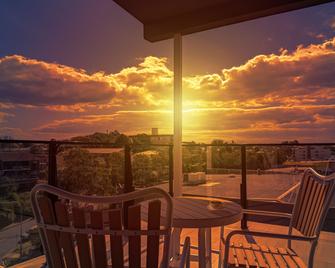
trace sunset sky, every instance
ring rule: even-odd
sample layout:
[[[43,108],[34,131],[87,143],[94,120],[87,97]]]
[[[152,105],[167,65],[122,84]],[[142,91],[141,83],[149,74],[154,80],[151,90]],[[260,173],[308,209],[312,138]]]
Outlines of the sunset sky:
[[[173,82],[172,55],[172,40],[151,43],[143,39],[142,25],[110,0],[40,1],[14,1],[6,0],[0,2],[0,136],[9,135],[14,138],[35,139],[59,139],[100,132],[117,130],[125,134],[150,133],[151,127],[157,127],[162,134],[172,133]],[[335,2],[302,10],[260,19],[184,37],[183,64],[184,115],[183,139],[206,142],[216,139],[233,140],[240,142],[277,142],[295,139],[308,142],[334,142],[335,136]]]

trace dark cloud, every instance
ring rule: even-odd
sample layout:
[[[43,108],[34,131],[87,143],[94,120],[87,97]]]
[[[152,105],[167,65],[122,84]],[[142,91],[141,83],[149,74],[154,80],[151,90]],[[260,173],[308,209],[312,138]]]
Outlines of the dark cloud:
[[[40,105],[65,105],[81,103],[98,102],[106,102],[111,100],[115,94],[115,90],[112,84],[114,81],[106,81],[100,73],[89,75],[84,71],[53,63],[48,63],[41,61],[29,59],[17,55],[4,57],[0,59],[0,97],[2,102],[6,102],[19,104]]]

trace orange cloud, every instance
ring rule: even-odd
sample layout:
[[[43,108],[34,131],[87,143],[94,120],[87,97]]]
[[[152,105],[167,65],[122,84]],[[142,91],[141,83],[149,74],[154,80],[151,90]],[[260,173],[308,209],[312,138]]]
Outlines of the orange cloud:
[[[189,90],[188,96],[192,99],[198,99],[210,101],[219,100],[226,102],[221,104],[226,107],[226,103],[231,104],[237,101],[243,106],[253,101],[255,104],[268,105],[269,103],[280,104],[285,104],[286,97],[296,101],[306,99],[310,94],[314,95],[315,101],[322,102],[334,102],[335,72],[334,64],[335,62],[335,38],[321,44],[304,47],[301,46],[291,53],[284,50],[278,55],[273,54],[269,55],[259,55],[249,60],[244,64],[240,66],[222,70],[222,77],[217,74],[202,76],[191,78],[186,78],[186,90]],[[197,94],[192,94],[194,90]]]
[[[99,131],[104,132],[107,130],[112,130],[116,129],[127,134],[133,134],[147,132],[150,127],[155,126],[159,127],[164,133],[171,132],[172,124],[172,115],[171,111],[162,111],[158,110],[156,111],[123,111],[117,112],[111,115],[107,114],[93,115],[80,116],[76,118],[57,120],[38,127],[33,130],[34,132],[44,136],[56,135],[64,138],[82,134],[85,133],[91,133]]]
[[[279,54],[261,55],[256,56],[240,66],[224,69],[219,73],[183,77],[184,101],[184,127],[185,139],[205,140],[222,137],[237,140],[257,140],[263,135],[277,141],[288,139],[312,139],[318,131],[322,140],[333,140],[335,131],[332,123],[335,116],[335,38],[321,43],[298,48],[292,52],[282,49]],[[9,109],[35,107],[57,113],[57,118],[31,128],[38,135],[70,136],[93,132],[117,129],[127,133],[145,132],[152,127],[158,127],[166,132],[172,132],[173,82],[173,72],[169,69],[166,58],[146,57],[138,65],[123,69],[117,73],[106,74],[102,72],[89,75],[86,71],[57,64],[28,59],[21,56],[11,56],[0,59],[0,89],[2,109]]]

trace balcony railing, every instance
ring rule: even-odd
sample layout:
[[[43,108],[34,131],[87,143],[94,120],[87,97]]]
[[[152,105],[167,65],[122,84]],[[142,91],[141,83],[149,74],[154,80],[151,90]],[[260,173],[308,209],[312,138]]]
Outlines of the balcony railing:
[[[218,173],[222,174],[226,173],[228,178],[234,176],[240,178],[237,192],[239,196],[232,196],[206,192],[207,197],[228,198],[240,203],[243,208],[257,207],[261,209],[276,209],[287,212],[292,209],[292,202],[286,202],[287,197],[293,197],[297,184],[281,194],[280,199],[284,202],[276,202],[274,207],[273,198],[255,198],[254,193],[251,197],[252,179],[254,174],[278,174],[276,168],[281,167],[281,163],[270,168],[256,164],[250,160],[255,155],[260,155],[267,150],[269,155],[274,154],[277,161],[283,155],[275,155],[279,153],[277,152],[291,154],[293,166],[295,158],[304,157],[311,160],[316,154],[312,148],[319,147],[330,148],[334,153],[335,143],[261,144],[202,144],[186,143],[182,146],[185,151],[184,158],[184,173],[203,172],[208,175]],[[14,145],[27,148],[35,144],[42,146],[42,151],[35,154],[39,156],[41,169],[37,172],[39,180],[43,179],[48,183],[55,186],[60,186],[60,166],[62,160],[59,155],[73,148],[80,148],[86,150],[92,148],[120,149],[122,156],[119,172],[123,172],[122,192],[129,192],[138,187],[145,187],[157,184],[164,184],[164,188],[173,196],[173,144],[120,144],[65,141],[25,140],[0,140],[1,152],[15,151]],[[22,201],[26,196],[7,203],[0,201],[0,218],[7,213],[8,218],[12,218],[14,223],[7,222],[0,225],[0,236],[6,225],[12,225],[17,235],[18,249],[18,255],[24,255],[26,237],[23,236],[33,225],[27,221],[32,215],[28,208],[23,209],[26,200]],[[136,163],[136,155],[141,152],[159,150],[163,156],[161,167],[162,173],[154,169],[155,162],[149,168],[157,172],[156,176],[163,176],[159,180],[148,183],[147,178],[147,166],[141,167],[142,162]],[[34,176],[21,178],[14,180],[6,178],[6,182],[0,179],[0,187],[12,185],[23,188],[22,192],[29,193],[30,189],[37,182],[35,170]],[[183,192],[187,195],[204,195],[203,193],[197,194],[193,190]],[[247,217],[240,222],[243,228],[247,226]],[[333,230],[335,226],[326,224],[326,228]],[[0,252],[0,262],[6,253]],[[213,158],[209,168],[208,156]],[[299,171],[299,167],[292,168],[292,172]],[[184,186],[191,189],[195,189],[194,186]],[[292,151],[299,155],[292,156]],[[324,161],[326,166],[330,161]],[[230,157],[235,160],[229,162]],[[330,170],[326,167],[325,172]],[[249,218],[253,221],[258,219]],[[300,150],[299,148],[310,148]],[[309,161],[305,161],[307,166]],[[107,149],[106,154],[110,153]],[[266,181],[263,186],[266,187]],[[9,245],[7,250],[11,249]]]

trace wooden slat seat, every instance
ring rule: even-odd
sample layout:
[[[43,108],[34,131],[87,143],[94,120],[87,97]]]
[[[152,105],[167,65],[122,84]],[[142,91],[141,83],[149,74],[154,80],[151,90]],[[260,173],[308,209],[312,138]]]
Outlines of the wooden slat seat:
[[[232,268],[233,267],[238,268],[236,267],[263,268],[271,267],[286,268],[305,268],[306,266],[302,260],[292,249],[286,248],[277,248],[264,245],[253,244],[243,243],[230,243],[230,251],[228,263],[229,263],[228,267]]]

